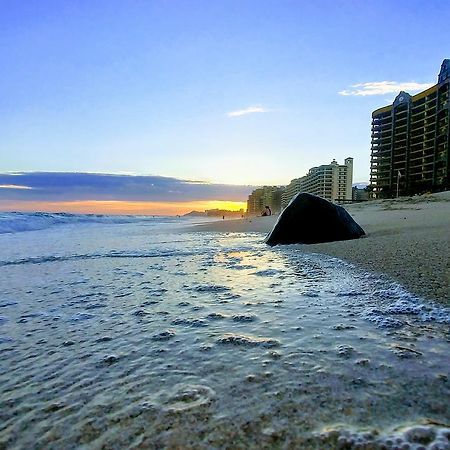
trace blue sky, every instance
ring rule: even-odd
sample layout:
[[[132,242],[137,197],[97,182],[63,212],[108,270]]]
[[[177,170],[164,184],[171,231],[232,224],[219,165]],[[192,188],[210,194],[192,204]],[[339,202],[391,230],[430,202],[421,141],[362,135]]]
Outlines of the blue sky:
[[[404,82],[412,93],[436,82],[442,60],[450,55],[448,32],[450,5],[448,1],[233,1],[125,1],[8,1],[0,1],[0,173],[14,171],[124,173],[244,185],[287,184],[290,179],[304,175],[310,167],[354,156],[354,181],[369,181],[371,111],[391,102]]]

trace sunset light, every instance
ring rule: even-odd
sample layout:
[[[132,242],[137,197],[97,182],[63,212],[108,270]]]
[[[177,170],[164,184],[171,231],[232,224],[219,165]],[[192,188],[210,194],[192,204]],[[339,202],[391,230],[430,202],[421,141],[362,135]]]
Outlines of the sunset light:
[[[0,208],[4,211],[17,211],[26,212],[31,211],[54,212],[61,212],[87,214],[137,215],[162,215],[167,216],[182,215],[194,211],[204,212],[205,210],[216,209],[220,209],[232,211],[246,210],[246,202],[224,201],[213,201],[167,202],[148,202],[126,201],[104,201],[88,200],[86,201],[69,201],[55,202],[33,201],[0,201]]]

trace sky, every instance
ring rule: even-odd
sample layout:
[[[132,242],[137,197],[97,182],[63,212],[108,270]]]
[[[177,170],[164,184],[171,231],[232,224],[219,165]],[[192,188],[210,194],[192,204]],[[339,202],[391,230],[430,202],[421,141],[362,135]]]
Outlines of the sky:
[[[104,182],[118,175],[158,177],[184,183],[197,181],[196,195],[189,191],[185,198],[165,195],[137,200],[131,189],[125,197],[109,198],[109,202],[179,202],[244,201],[255,185],[282,185],[307,173],[309,168],[335,160],[341,163],[348,156],[354,157],[354,182],[369,180],[371,111],[391,103],[401,89],[413,94],[435,84],[442,60],[450,56],[448,33],[450,2],[437,0],[356,1],[218,0],[154,0],[28,1],[0,0],[0,174],[6,177],[14,173],[16,182],[0,182],[0,209],[48,207],[43,202],[104,202],[101,185],[90,186],[89,198],[74,198],[79,190],[52,184],[66,196],[55,199],[47,188],[48,197],[36,199],[35,190],[22,188],[25,174],[47,175],[49,185],[62,174],[78,173],[81,185],[84,174],[110,174],[96,179]]]
[[[193,180],[187,181],[169,177],[65,172],[24,172],[0,174],[0,203],[3,211],[42,211],[80,213],[170,215],[185,214],[192,211],[204,211],[208,209],[237,210],[246,208],[246,204],[241,200],[246,198],[253,186],[210,183]]]

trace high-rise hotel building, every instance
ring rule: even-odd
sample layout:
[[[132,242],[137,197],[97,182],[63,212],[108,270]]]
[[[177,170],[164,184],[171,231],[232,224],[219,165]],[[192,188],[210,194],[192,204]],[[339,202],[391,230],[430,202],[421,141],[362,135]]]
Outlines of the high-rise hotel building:
[[[270,207],[272,212],[276,213],[280,212],[281,208],[281,199],[284,188],[277,186],[264,186],[253,191],[249,196],[247,202],[247,214],[252,215],[260,215],[266,206]]]
[[[340,166],[335,159],[329,164],[311,168],[307,174],[301,178],[293,179],[286,188],[282,196],[282,208],[285,208],[293,197],[300,192],[310,193],[321,197],[331,201],[352,201],[353,158],[350,157],[345,159],[344,164]]]
[[[373,198],[386,198],[425,192],[449,189],[449,159],[450,129],[449,125],[450,109],[449,93],[450,77],[450,59],[445,59],[442,64],[437,84],[419,94],[412,96],[405,92],[400,92],[391,105],[375,110],[372,115],[371,171],[370,180]]]

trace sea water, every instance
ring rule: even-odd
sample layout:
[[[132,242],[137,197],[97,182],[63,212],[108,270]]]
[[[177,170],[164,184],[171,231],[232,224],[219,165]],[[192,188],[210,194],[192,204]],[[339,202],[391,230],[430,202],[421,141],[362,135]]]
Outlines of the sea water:
[[[308,252],[296,246],[267,247],[258,233],[209,233],[187,232],[193,220],[176,218],[113,217],[18,213],[0,215],[0,448],[16,449],[129,448],[353,448],[450,449],[450,311],[415,297],[399,285],[333,258]]]

